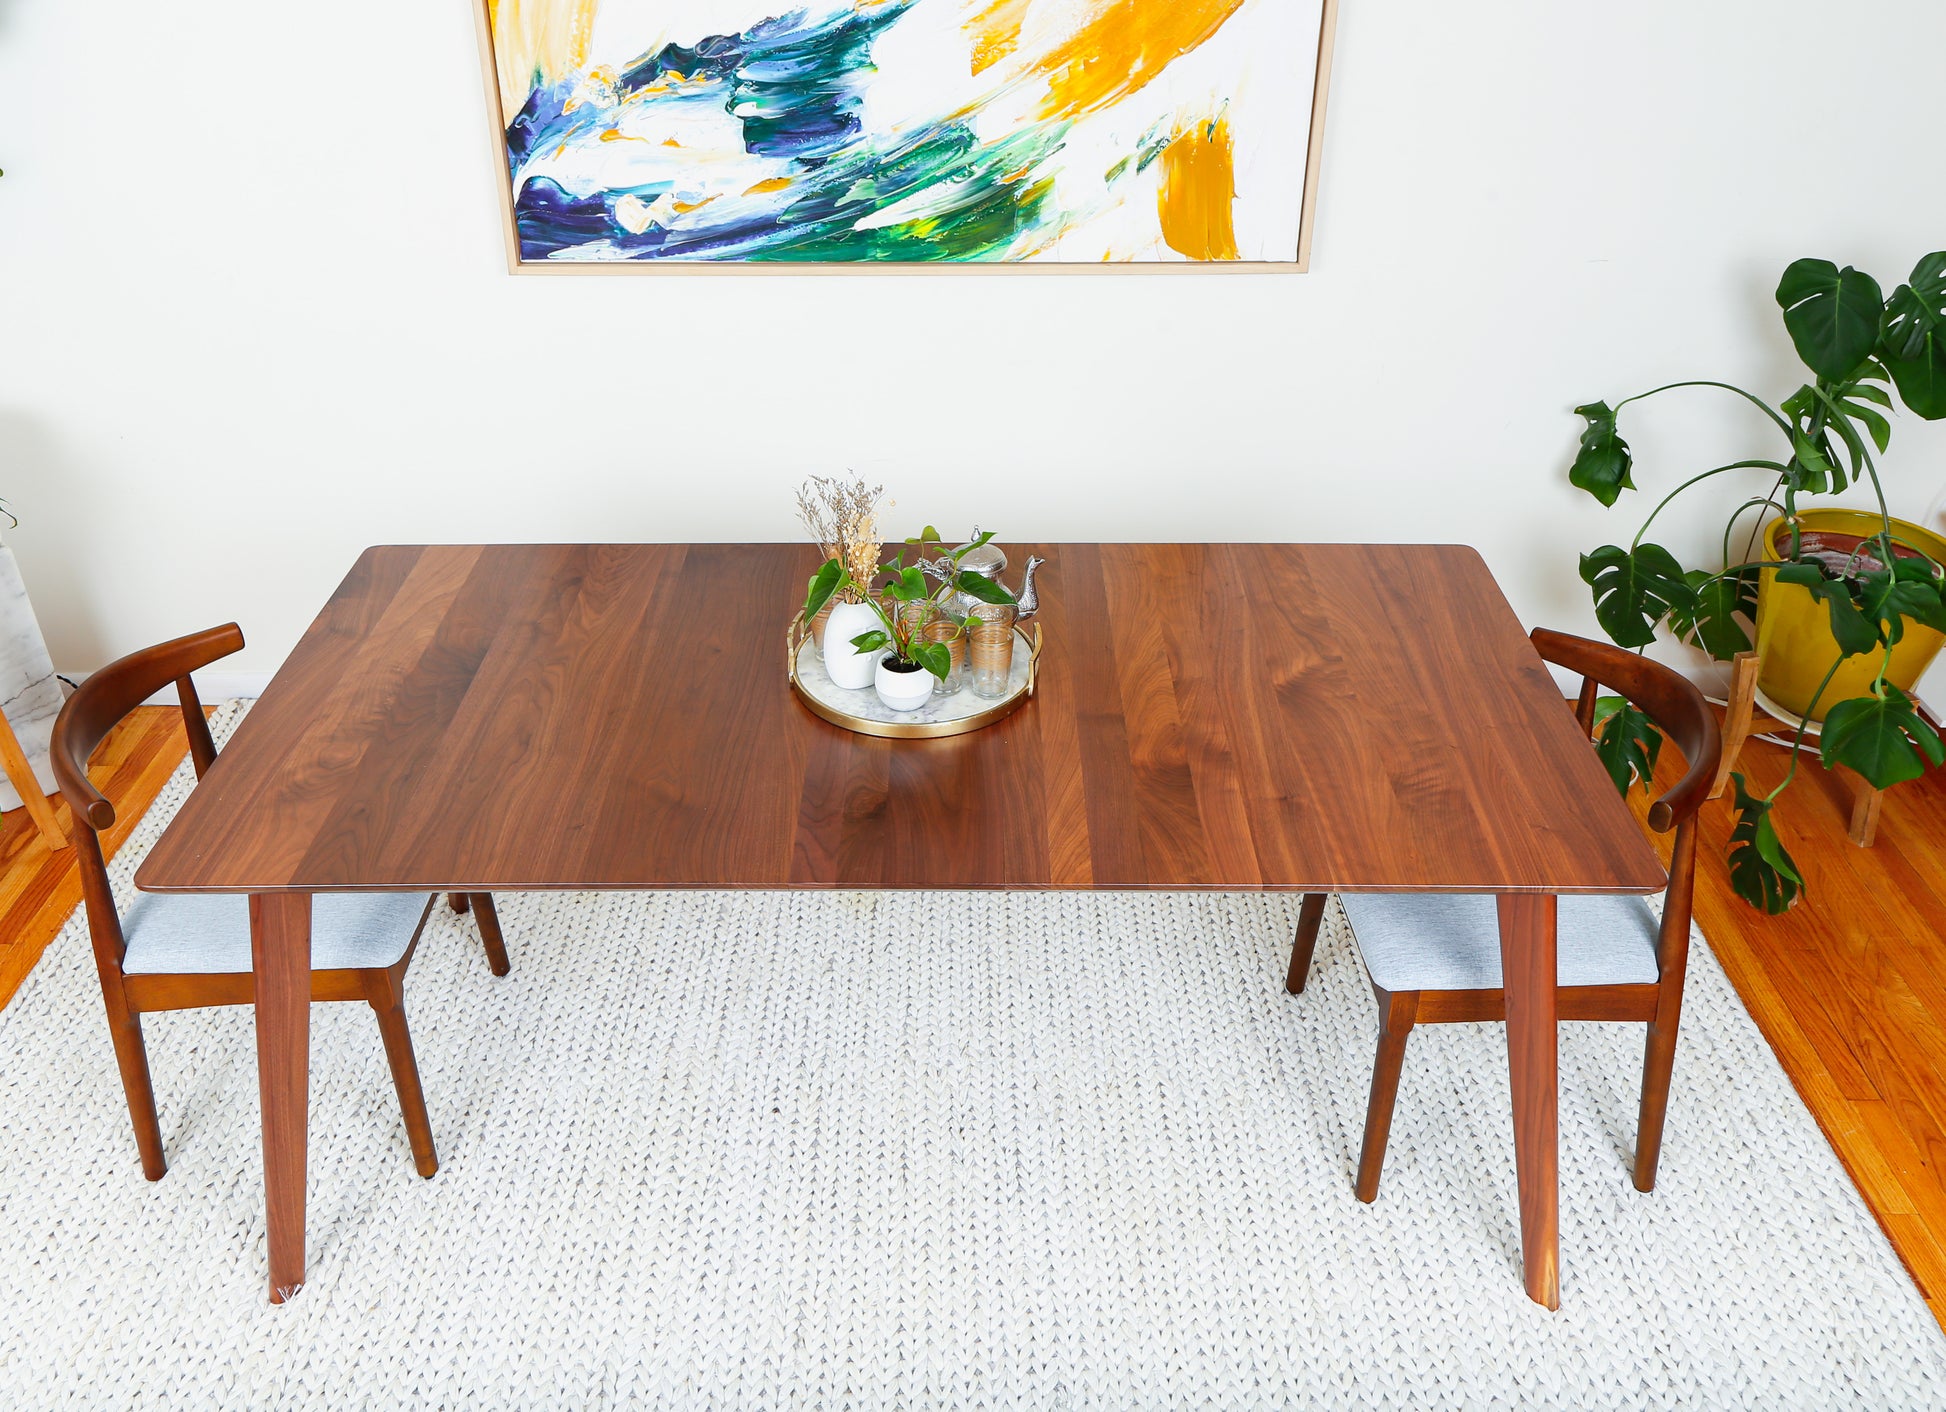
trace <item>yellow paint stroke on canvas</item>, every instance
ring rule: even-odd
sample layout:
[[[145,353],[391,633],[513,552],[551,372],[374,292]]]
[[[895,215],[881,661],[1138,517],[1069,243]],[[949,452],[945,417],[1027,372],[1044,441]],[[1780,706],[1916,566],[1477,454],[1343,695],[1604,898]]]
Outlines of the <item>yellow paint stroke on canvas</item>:
[[[962,27],[971,42],[971,74],[978,75],[1017,50],[1031,0],[985,0],[964,22]]]
[[[595,13],[600,0],[490,0],[494,55],[504,120],[510,122],[524,105],[535,83],[553,84],[587,63]]]
[[[1162,178],[1157,200],[1162,234],[1167,246],[1191,260],[1235,260],[1239,258],[1233,224],[1234,178],[1233,140],[1225,118],[1200,121],[1176,134],[1162,154]]]
[[[1100,109],[1142,89],[1179,57],[1206,42],[1241,6],[1244,0],[1107,0],[1086,24],[1033,63],[1033,67],[1048,78],[1049,91],[1041,111],[1045,118],[1065,118]]]
[[[743,194],[747,196],[775,192],[787,189],[793,185],[793,179],[789,177],[774,177],[761,180],[747,188]]]

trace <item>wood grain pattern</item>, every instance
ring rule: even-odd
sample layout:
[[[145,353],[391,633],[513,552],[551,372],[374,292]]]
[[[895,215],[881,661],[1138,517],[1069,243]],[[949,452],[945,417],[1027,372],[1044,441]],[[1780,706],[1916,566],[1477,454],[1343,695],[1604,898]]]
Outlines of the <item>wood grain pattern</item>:
[[[1946,778],[1936,771],[1886,792],[1878,839],[1871,849],[1857,849],[1846,836],[1854,801],[1850,788],[1811,763],[1805,765],[1772,818],[1807,881],[1807,899],[1784,916],[1766,918],[1733,896],[1722,860],[1735,817],[1727,799],[1710,803],[1699,816],[1700,856],[1694,900],[1695,917],[1715,954],[1937,1316],[1946,1306],[1946,1039],[1946,823]],[[1766,792],[1783,779],[1789,755],[1785,748],[1752,738],[1737,762],[1754,792]],[[1659,785],[1681,766],[1664,760]],[[1639,813],[1645,806],[1640,792],[1631,801]]]
[[[305,1280],[305,1202],[307,1181],[311,895],[306,893],[253,894],[250,904],[266,1203],[270,1302],[283,1303],[298,1290]]]
[[[858,737],[818,720],[793,699],[769,650],[815,562],[809,549],[782,545],[379,547],[363,555],[140,871],[138,885],[156,891],[431,890],[468,893],[539,888],[1204,888],[1234,890],[1658,891],[1665,875],[1560,706],[1559,694],[1477,553],[1452,546],[1079,545],[1012,547],[1044,554],[1042,684],[1031,706],[987,731],[920,743]]]
[[[1790,849],[1813,883],[1810,898],[1783,918],[1761,917],[1731,895],[1719,853],[1732,822],[1727,807],[1709,806],[1702,815],[1706,841],[1697,880],[1696,915],[1744,1001],[1937,1316],[1946,1311],[1946,1165],[1946,1124],[1911,1095],[1928,1086],[1946,1094],[1946,1002],[1921,999],[1919,1008],[1881,1009],[1867,989],[1855,996],[1845,983],[1854,955],[1887,956],[1925,975],[1946,975],[1946,890],[1934,881],[1907,891],[1915,868],[1946,878],[1946,776],[1936,773],[1888,792],[1880,844],[1870,851],[1856,850],[1842,835],[1850,799],[1794,788],[1778,818]],[[78,904],[78,878],[71,849],[50,855],[24,811],[0,819],[0,1003],[4,1003]],[[186,752],[175,707],[142,707],[97,750],[92,777],[120,806],[116,826],[101,840],[110,857]],[[1742,762],[1754,789],[1765,792],[1782,778],[1785,751],[1755,741]],[[1665,753],[1659,784],[1673,784],[1684,763]],[[1837,901],[1823,885],[1839,873],[1853,878]],[[1631,803],[1641,813],[1649,798],[1638,790]],[[1859,1053],[1869,1053],[1878,1076],[1868,1073]]]
[[[1530,1298],[1550,1309],[1559,1308],[1558,1076],[1556,898],[1550,895],[1502,894],[1497,898],[1506,994],[1506,1018],[1525,1285]]]

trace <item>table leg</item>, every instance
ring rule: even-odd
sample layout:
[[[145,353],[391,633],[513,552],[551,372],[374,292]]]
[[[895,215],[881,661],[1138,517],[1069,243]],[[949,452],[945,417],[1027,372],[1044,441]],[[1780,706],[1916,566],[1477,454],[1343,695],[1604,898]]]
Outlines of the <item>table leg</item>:
[[[304,1283],[307,1161],[309,1026],[311,995],[311,895],[306,893],[251,894],[250,909],[264,1162],[270,1302],[283,1303]]]
[[[1559,1307],[1558,1091],[1556,922],[1557,898],[1544,894],[1502,894],[1498,898],[1525,1286],[1530,1297],[1551,1310]]]

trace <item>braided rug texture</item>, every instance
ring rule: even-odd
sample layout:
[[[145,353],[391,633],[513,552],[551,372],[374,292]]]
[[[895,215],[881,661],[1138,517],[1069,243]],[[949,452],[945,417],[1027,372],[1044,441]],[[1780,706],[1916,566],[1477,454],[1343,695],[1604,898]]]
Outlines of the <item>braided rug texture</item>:
[[[1361,1207],[1350,1192],[1375,1038],[1375,1008],[1340,914],[1330,912],[1307,994],[1281,988],[1298,899],[1279,895],[710,894],[506,895],[499,904],[515,972],[493,979],[470,921],[438,908],[406,984],[412,1027],[443,1165],[434,1181],[415,1176],[375,1024],[361,1004],[313,1009],[309,1285],[286,1307],[267,1306],[253,1023],[247,1008],[158,1015],[144,1020],[171,1170],[160,1184],[141,1179],[81,918],[71,921],[0,1023],[0,1406],[43,1407],[1254,1408],[1316,1406],[1903,1408],[1946,1405],[1946,1341],[1706,947],[1696,949],[1659,1190],[1645,1197],[1629,1185],[1642,1027],[1562,1026],[1563,1309],[1549,1315],[1522,1295],[1504,1041],[1498,1026],[1439,1026],[1414,1033],[1379,1203]],[[114,866],[118,889],[190,787],[185,766]]]

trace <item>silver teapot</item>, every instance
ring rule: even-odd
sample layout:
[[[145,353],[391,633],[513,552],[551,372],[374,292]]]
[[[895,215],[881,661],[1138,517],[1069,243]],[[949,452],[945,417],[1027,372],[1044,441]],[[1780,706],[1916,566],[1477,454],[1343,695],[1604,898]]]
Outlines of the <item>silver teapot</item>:
[[[1004,586],[1001,576],[1008,567],[1007,555],[996,543],[990,542],[967,551],[958,563],[959,572],[976,572]],[[1046,561],[1038,555],[1030,555],[1024,569],[1019,590],[1014,594],[1018,608],[1016,621],[1025,621],[1039,611],[1035,573]],[[946,610],[959,617],[966,617],[981,600],[964,593],[954,592],[941,601]],[[949,582],[954,566],[951,556],[942,556],[936,560],[922,563],[921,567],[930,577],[941,583]],[[976,526],[969,544],[979,539],[980,531]]]

